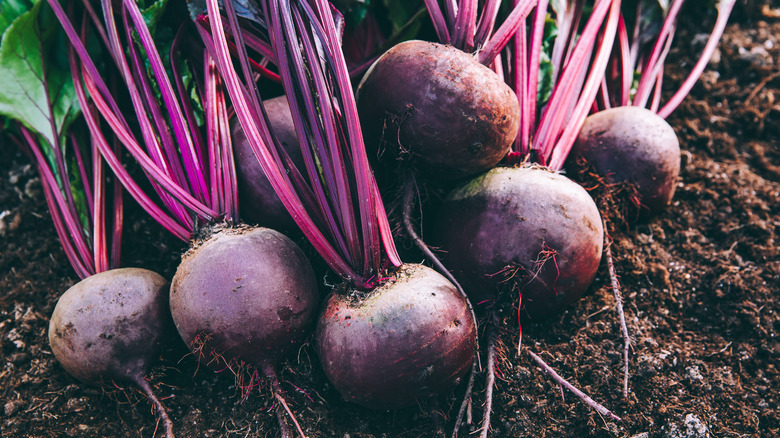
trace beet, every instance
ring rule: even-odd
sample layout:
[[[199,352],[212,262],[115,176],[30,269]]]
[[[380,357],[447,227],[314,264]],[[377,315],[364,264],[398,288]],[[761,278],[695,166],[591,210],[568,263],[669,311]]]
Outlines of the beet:
[[[60,297],[51,318],[49,328],[49,341],[55,356],[68,373],[83,382],[94,383],[103,380],[134,381],[146,373],[159,350],[159,343],[169,320],[166,291],[168,283],[163,277],[151,271],[135,268],[124,268],[107,271],[88,277],[73,286]]]
[[[470,367],[476,349],[476,335],[475,322],[464,298],[448,280],[433,270],[422,265],[405,264],[390,278],[370,292],[331,293],[327,298],[318,323],[316,338],[321,363],[326,376],[346,400],[374,409],[392,409],[412,405],[420,399],[453,387]]]
[[[588,117],[571,151],[566,167],[574,170],[589,165],[610,183],[628,182],[635,188],[638,199],[646,213],[655,213],[663,209],[670,203],[676,187],[680,169],[680,151],[678,139],[672,127],[663,119],[651,111],[640,107],[624,106],[601,111]]]
[[[370,156],[378,156],[390,162],[396,159],[409,159],[435,173],[437,177],[452,180],[475,175],[496,165],[509,151],[519,129],[520,111],[516,95],[493,71],[478,62],[475,57],[450,46],[422,41],[407,41],[393,47],[379,58],[368,71],[358,88],[357,103],[360,119]]]
[[[313,321],[318,300],[318,292],[312,267],[300,249],[288,238],[279,232],[266,228],[222,229],[185,254],[172,282],[170,293],[170,307],[177,330],[186,344],[197,351],[200,360],[218,367],[227,364],[243,362],[258,369],[277,364],[306,337]]]
[[[561,175],[539,167],[495,168],[455,189],[446,198],[439,209],[434,238],[445,252],[445,263],[464,288],[472,301],[495,300],[502,289],[512,293],[520,292],[526,314],[535,318],[544,317],[577,300],[587,289],[595,276],[600,262],[603,243],[602,221],[594,201],[582,187]]]
[[[240,204],[239,205],[241,219],[246,223],[252,223],[282,231],[291,231],[299,229],[273,189],[237,119],[233,119],[231,129],[236,165]],[[299,146],[290,108],[286,96],[280,96],[262,102],[268,115],[271,126],[275,135],[298,169],[304,169],[303,159]]]
[[[173,438],[172,425],[163,406],[153,393],[151,387],[144,377],[160,351],[160,343],[170,325],[167,294],[168,282],[160,275],[148,270],[136,268],[122,268],[102,272],[86,278],[74,285],[62,295],[56,305],[49,324],[49,342],[56,359],[70,375],[85,383],[131,382],[139,386],[153,402],[164,425],[167,437]]]

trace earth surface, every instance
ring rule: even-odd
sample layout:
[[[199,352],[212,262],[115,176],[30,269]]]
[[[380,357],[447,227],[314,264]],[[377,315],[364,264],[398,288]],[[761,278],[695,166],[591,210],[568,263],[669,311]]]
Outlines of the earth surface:
[[[500,348],[491,437],[622,437],[641,438],[765,437],[780,436],[780,308],[774,301],[780,292],[780,254],[777,243],[780,215],[780,8],[767,1],[739,0],[715,57],[690,95],[668,119],[679,136],[683,151],[682,168],[675,198],[666,211],[640,223],[612,227],[614,261],[624,295],[626,321],[631,338],[629,396],[623,397],[622,333],[605,262],[589,292],[576,306],[545,322],[524,324],[522,351],[517,351],[519,336],[516,318],[507,317],[500,330]],[[0,144],[0,437],[160,437],[151,403],[133,386],[90,387],[77,383],[56,361],[47,342],[48,321],[59,295],[78,280],[57,240],[34,167],[12,144]],[[181,341],[172,335],[148,377],[169,411],[178,437],[273,437],[279,435],[267,381],[241,387],[230,372],[216,373],[198,366]],[[345,403],[324,378],[310,341],[279,371],[285,395],[308,437],[435,437],[439,426],[449,433],[464,391],[464,383],[433,402],[391,412],[378,412]],[[123,265],[152,268],[171,279],[185,245],[171,237],[136,210],[128,206]],[[686,8],[668,65],[668,89],[685,78],[715,19],[695,1]],[[533,360],[527,351],[536,353],[565,378],[623,419],[607,420],[553,381]],[[484,373],[477,374],[472,406],[473,420],[461,429],[461,438],[479,428],[484,400]]]

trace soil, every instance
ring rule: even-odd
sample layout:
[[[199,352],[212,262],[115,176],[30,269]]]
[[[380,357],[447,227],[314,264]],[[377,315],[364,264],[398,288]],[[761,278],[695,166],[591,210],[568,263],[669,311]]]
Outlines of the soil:
[[[517,354],[518,330],[516,320],[508,317],[500,332],[501,345],[491,437],[767,437],[780,435],[780,310],[773,300],[780,291],[780,255],[777,242],[780,223],[780,147],[780,11],[768,1],[739,1],[716,57],[680,108],[669,119],[683,147],[682,172],[673,203],[666,211],[641,223],[613,228],[613,253],[624,296],[627,325],[631,335],[629,398],[622,398],[622,336],[605,262],[588,294],[573,308],[545,322],[523,325],[523,350]],[[0,145],[0,400],[0,437],[160,437],[151,403],[133,386],[90,387],[77,383],[54,359],[47,341],[48,319],[59,295],[78,280],[59,245],[34,168],[25,156],[8,144]],[[200,368],[173,334],[148,378],[169,410],[178,437],[273,437],[279,435],[267,381],[238,387],[233,375]],[[282,386],[308,437],[435,437],[437,422],[450,429],[465,385],[436,400],[393,412],[376,412],[345,403],[321,374],[313,348],[307,343],[281,370]],[[128,208],[124,265],[152,268],[170,279],[184,246],[132,208]],[[702,30],[709,30],[714,18],[693,7],[683,21],[669,63],[669,88],[684,78],[693,57],[703,47]],[[570,393],[560,389],[526,353],[533,350],[564,377],[622,418],[620,422],[605,419]],[[477,375],[471,425],[463,426],[460,437],[478,428],[484,400],[484,374]]]

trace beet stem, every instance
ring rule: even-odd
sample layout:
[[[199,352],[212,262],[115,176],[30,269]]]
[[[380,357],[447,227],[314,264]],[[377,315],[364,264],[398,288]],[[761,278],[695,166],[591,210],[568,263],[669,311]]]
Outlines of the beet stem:
[[[611,250],[612,240],[609,234],[606,220],[602,218],[605,240],[604,249],[610,278],[620,322],[624,343],[623,353],[624,359],[623,394],[624,399],[628,399],[629,385],[629,350],[631,345],[631,341],[627,326],[624,312],[622,295],[615,268]]]
[[[496,351],[497,331],[496,327],[497,323],[497,315],[494,309],[490,313],[490,324],[488,328],[487,370],[486,379],[486,396],[480,438],[487,438],[490,426],[490,419],[492,411],[493,393],[495,382],[495,367]]]
[[[156,409],[157,416],[163,423],[166,438],[175,438],[173,431],[173,424],[168,415],[166,409],[162,403],[154,393],[148,381],[144,377],[139,375],[133,378],[133,382],[140,387],[140,388],[152,402]]]
[[[279,402],[281,406],[277,406],[276,412],[282,435],[282,438],[292,438],[292,432],[284,417],[285,411],[295,426],[298,432],[302,438],[306,438],[304,433],[295,416],[292,412],[282,394],[281,384],[275,369],[270,364],[264,364],[262,367],[263,374],[270,380],[275,399]]]
[[[600,414],[616,421],[622,421],[622,419],[614,414],[605,407],[597,402],[580,390],[574,386],[558,374],[540,357],[527,348],[525,349],[538,365],[546,372],[560,385],[572,392],[584,402]]]

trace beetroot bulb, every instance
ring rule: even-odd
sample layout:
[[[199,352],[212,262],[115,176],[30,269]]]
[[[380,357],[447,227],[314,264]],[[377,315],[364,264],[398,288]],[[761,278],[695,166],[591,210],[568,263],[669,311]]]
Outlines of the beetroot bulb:
[[[158,274],[144,269],[134,268],[118,268],[93,275],[81,281],[66,291],[57,302],[49,324],[49,342],[55,357],[69,374],[83,382],[93,384],[116,382],[130,382],[140,387],[156,406],[165,426],[167,437],[173,437],[172,426],[162,405],[152,391],[145,377],[160,351],[161,341],[171,327],[167,296],[168,282]]]
[[[177,329],[183,340],[195,351],[202,362],[218,370],[228,366],[239,368],[242,363],[271,375],[282,358],[303,341],[313,324],[318,301],[318,291],[312,267],[303,253],[289,238],[272,229],[247,227],[222,230],[197,243],[184,255],[175,275],[170,290],[171,313]]]
[[[430,179],[448,182],[459,180],[484,172],[498,164],[509,152],[520,127],[521,111],[517,96],[504,81],[497,56],[533,8],[535,1],[518,1],[503,23],[494,31],[501,1],[460,0],[446,6],[446,15],[436,0],[425,2],[439,42],[412,40],[397,44],[379,57],[369,69],[358,86],[357,104],[369,154],[382,167],[395,168],[397,160],[408,164]]]
[[[662,211],[671,201],[677,185],[680,168],[681,153],[677,137],[672,127],[662,118],[648,109],[634,106],[621,106],[594,113],[586,119],[569,156],[567,167],[576,174],[578,170],[585,170],[589,169],[604,178],[607,184],[629,184],[628,189],[634,198],[632,203],[637,211],[628,218],[647,216]]]
[[[545,317],[576,301],[588,288],[598,270],[603,242],[602,221],[595,203],[585,190],[567,178],[539,167],[496,168],[454,189],[443,202],[438,213],[435,242],[446,251],[445,262],[475,302],[505,298],[507,293],[520,293],[525,314],[534,318]]]
[[[231,126],[231,132],[236,162],[236,170],[240,202],[240,215],[242,220],[247,223],[254,223],[284,232],[290,232],[297,231],[297,226],[274,190],[253,152],[250,144],[237,120],[233,119]],[[273,130],[286,152],[297,166],[302,167],[303,161],[286,96],[280,96],[267,100],[263,103]]]
[[[358,106],[370,156],[380,157],[383,162],[392,162],[399,159],[408,160],[440,178],[453,180],[471,176],[495,166],[507,154],[519,128],[520,114],[517,97],[496,73],[478,62],[476,58],[454,47],[425,41],[407,41],[392,48],[382,55],[368,71],[358,88]]]
[[[476,346],[476,327],[468,305],[452,283],[433,269],[418,264],[404,264],[372,290],[365,293],[359,291],[335,292],[328,296],[318,322],[316,340],[321,364],[328,378],[346,400],[374,409],[394,409],[408,406],[455,386],[470,367]]]
[[[126,380],[136,383],[148,371],[150,362],[159,350],[159,344],[164,330],[169,322],[166,296],[169,283],[160,275],[148,270],[136,268],[119,268],[93,275],[81,281],[69,289],[60,297],[50,320],[49,337],[53,352],[63,366],[71,375],[84,382],[97,382],[101,380]]]

